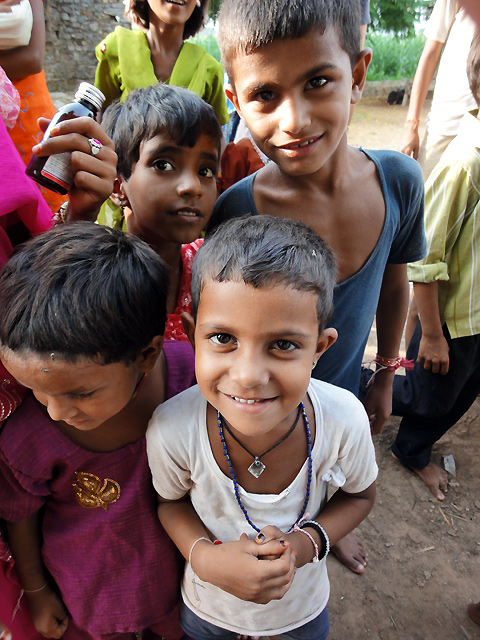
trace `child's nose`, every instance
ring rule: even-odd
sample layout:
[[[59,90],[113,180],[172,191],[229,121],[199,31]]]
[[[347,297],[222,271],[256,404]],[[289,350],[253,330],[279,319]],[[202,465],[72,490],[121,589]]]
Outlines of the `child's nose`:
[[[70,401],[66,398],[54,397],[49,397],[44,400],[49,416],[55,421],[67,420],[73,417],[76,413],[76,409],[72,405]]]
[[[279,108],[280,110],[280,120],[279,125],[282,131],[295,135],[300,134],[311,122],[309,106],[303,97],[290,97],[292,98],[285,99]]]
[[[230,376],[232,380],[247,389],[263,386],[267,384],[270,378],[267,366],[262,357],[252,350],[246,351],[239,350],[238,354],[230,370]]]
[[[197,197],[202,194],[202,187],[201,182],[199,177],[196,173],[184,172],[180,177],[177,189],[179,195],[186,196],[190,196]]]

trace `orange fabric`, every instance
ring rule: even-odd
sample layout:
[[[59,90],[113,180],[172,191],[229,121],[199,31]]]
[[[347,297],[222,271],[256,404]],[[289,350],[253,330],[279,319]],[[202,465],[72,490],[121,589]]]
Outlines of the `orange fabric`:
[[[44,71],[12,83],[19,91],[21,101],[19,117],[14,127],[9,133],[26,166],[30,160],[32,147],[40,141],[43,135],[38,126],[37,121],[39,117],[52,118],[56,111],[49,93]],[[60,195],[39,186],[41,192],[52,212],[56,212],[65,200],[65,196]]]
[[[218,183],[219,192],[222,193],[231,186],[240,180],[262,168],[264,165],[262,161],[251,142],[247,137],[236,143],[232,142],[227,145],[222,155],[221,162],[221,176]]]

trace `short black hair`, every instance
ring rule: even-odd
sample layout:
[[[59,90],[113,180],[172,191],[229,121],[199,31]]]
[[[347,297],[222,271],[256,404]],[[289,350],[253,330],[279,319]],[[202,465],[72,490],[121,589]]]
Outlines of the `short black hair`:
[[[232,83],[234,84],[233,63],[238,54],[248,54],[277,40],[300,38],[315,29],[323,33],[330,25],[335,29],[341,46],[350,57],[352,68],[357,61],[361,48],[360,31],[361,21],[359,0],[223,0],[218,17],[218,41],[224,66]]]
[[[134,165],[139,160],[141,142],[147,141],[159,134],[168,134],[175,143],[181,146],[193,147],[202,134],[211,138],[218,148],[219,156],[222,136],[222,131],[214,109],[197,95],[189,90],[174,86],[159,83],[148,87],[136,89],[129,94],[124,103],[117,102],[108,107],[103,117],[102,127],[113,141],[118,157],[117,172],[125,181],[129,179]]]
[[[145,243],[135,236],[87,222],[79,222],[55,227],[20,246],[0,273],[0,344],[13,351],[28,351],[40,354],[57,353],[71,362],[83,357],[105,364],[120,362],[131,365],[155,336],[164,335],[168,284],[168,269],[159,256]]]
[[[273,216],[262,215],[258,216],[244,216],[227,221],[218,227],[206,240],[197,253],[193,263],[192,284],[192,311],[195,319],[202,290],[209,279],[217,282],[232,281],[242,281],[255,287],[267,287],[280,285],[302,291],[310,291],[318,296],[317,313],[320,334],[324,328],[333,311],[333,294],[336,278],[336,267],[333,254],[322,239],[303,223],[289,219]]]
[[[472,94],[478,106],[480,107],[480,31],[477,30],[473,38],[467,60],[467,76]]]
[[[208,14],[208,8],[209,0],[201,0],[200,8],[196,5],[192,14],[185,24],[183,35],[183,39],[185,40],[197,34],[204,25]],[[128,0],[125,4],[125,16],[131,20],[136,24],[148,29],[149,27],[149,9],[147,0]]]

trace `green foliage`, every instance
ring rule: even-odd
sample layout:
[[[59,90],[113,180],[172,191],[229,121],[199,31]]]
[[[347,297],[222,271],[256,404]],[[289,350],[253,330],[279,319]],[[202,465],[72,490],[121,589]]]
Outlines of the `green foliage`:
[[[412,36],[415,34],[415,23],[431,9],[431,0],[371,0],[370,9],[370,13],[372,22],[371,27],[375,32],[389,32],[397,35]]]
[[[209,16],[213,18],[214,18],[217,13],[221,3],[221,0],[210,0],[209,5]]]
[[[424,46],[425,40],[423,35],[406,38],[400,38],[383,34],[367,32],[366,46],[371,48],[373,52],[372,61],[368,71],[367,80],[375,80],[379,81],[386,80],[412,79],[414,77],[418,62]]]

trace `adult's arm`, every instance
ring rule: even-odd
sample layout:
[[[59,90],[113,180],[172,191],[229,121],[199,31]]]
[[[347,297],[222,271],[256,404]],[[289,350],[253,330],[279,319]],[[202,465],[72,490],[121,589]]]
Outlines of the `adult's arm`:
[[[43,0],[29,0],[32,9],[33,19],[32,33],[30,41],[28,45],[2,51],[0,51],[0,65],[12,81],[20,80],[31,75],[39,73],[43,69],[45,52],[45,29],[43,5]]]
[[[419,146],[419,137],[418,128],[421,111],[431,82],[438,65],[443,47],[443,43],[435,40],[427,39],[417,67],[413,83],[408,110],[401,141],[399,151],[416,159],[418,158]]]

